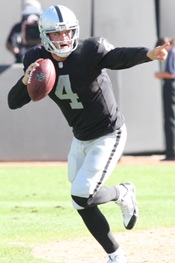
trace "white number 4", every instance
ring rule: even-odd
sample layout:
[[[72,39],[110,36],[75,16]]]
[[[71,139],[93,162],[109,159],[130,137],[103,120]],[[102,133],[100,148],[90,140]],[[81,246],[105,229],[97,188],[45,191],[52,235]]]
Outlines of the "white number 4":
[[[59,76],[59,78],[55,93],[55,94],[59,99],[64,100],[70,100],[70,105],[72,109],[82,109],[83,107],[83,105],[80,101],[79,103],[79,98],[77,94],[78,93],[73,93],[72,88],[71,90],[71,85],[69,77],[69,75],[61,75],[63,76]]]

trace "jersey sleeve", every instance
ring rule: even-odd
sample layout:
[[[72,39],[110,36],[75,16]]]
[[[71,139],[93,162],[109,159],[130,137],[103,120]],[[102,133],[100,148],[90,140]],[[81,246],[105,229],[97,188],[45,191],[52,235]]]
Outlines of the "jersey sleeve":
[[[84,41],[83,46],[82,53],[83,55],[86,59],[86,61],[91,61],[95,68],[100,68],[101,66],[101,62],[105,56],[110,51],[115,48],[114,47],[114,46],[108,42],[105,38],[99,37],[92,37]]]
[[[135,47],[131,48],[123,47],[121,48],[115,48],[111,50],[108,52],[107,53],[100,62],[100,64],[101,68],[116,69],[118,70],[123,69],[129,68],[134,66],[140,64],[151,61],[146,55],[148,51],[148,49],[143,47]]]
[[[118,47],[114,48],[114,47],[107,39],[98,37],[94,37],[88,39],[84,46],[88,55],[88,57],[92,62],[94,66],[100,69],[106,68],[111,69],[116,69],[116,70],[128,68],[132,67],[139,64],[151,61],[146,55],[149,49],[148,49],[144,47]],[[88,53],[87,51],[88,48]]]
[[[8,105],[10,109],[15,109],[20,108],[31,101],[27,90],[27,86],[23,84],[22,80],[23,76],[22,76],[12,88],[9,92],[8,95]],[[30,51],[26,53],[23,60],[24,72],[25,72],[27,68],[32,62],[33,61],[37,60],[32,57],[32,51]]]
[[[15,109],[20,108],[31,101],[27,90],[27,86],[23,84],[22,80],[23,76],[22,76],[12,88],[9,92],[8,95],[8,105],[10,109]],[[25,72],[29,65],[38,59],[43,57],[46,55],[42,53],[44,49],[43,49],[39,47],[35,47],[26,52],[26,53],[23,60],[23,66],[24,72]]]
[[[27,86],[23,84],[22,79],[24,77],[21,77],[18,81],[12,88],[9,92],[8,95],[8,105],[10,109],[15,109],[20,108],[31,101],[31,100],[27,91]]]

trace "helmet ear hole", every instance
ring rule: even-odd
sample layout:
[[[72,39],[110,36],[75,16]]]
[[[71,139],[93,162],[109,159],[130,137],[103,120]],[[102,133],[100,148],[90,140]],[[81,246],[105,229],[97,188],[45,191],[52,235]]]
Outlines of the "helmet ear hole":
[[[62,57],[66,57],[70,55],[72,51],[73,51],[77,48],[78,44],[79,34],[79,23],[75,15],[71,10],[66,7],[61,5],[56,5],[58,6],[51,6],[45,10],[43,12],[40,17],[38,25],[39,25],[39,28],[41,40],[46,50],[52,53],[54,53],[58,56]],[[62,31],[64,30],[72,30],[71,45],[70,45],[66,48],[61,48],[61,41],[56,41],[57,45],[55,46],[53,41],[50,40],[49,33]],[[70,43],[70,39],[68,42]]]

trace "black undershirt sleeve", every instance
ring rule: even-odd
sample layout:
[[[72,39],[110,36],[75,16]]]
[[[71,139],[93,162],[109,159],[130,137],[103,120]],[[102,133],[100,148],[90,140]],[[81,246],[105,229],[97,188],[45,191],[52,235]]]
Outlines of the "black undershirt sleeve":
[[[113,70],[117,69],[117,70],[129,68],[146,62],[153,61],[146,56],[148,49],[143,47],[133,48],[129,48],[125,47],[127,48],[116,48],[107,53],[103,58],[100,63],[101,68],[115,69]]]
[[[8,95],[8,105],[10,109],[15,109],[20,108],[24,105],[30,102],[31,100],[27,91],[27,86],[23,84],[22,79],[23,78],[22,76],[9,92]]]

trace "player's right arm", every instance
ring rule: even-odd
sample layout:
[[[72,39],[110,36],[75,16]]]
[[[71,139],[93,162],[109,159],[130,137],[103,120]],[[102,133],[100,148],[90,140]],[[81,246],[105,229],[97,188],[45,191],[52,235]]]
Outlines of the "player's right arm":
[[[20,108],[24,105],[30,102],[31,100],[28,93],[27,89],[27,85],[29,77],[31,72],[34,71],[37,66],[40,64],[36,63],[42,59],[38,59],[38,60],[30,64],[27,68],[25,72],[24,76],[21,77],[15,85],[10,91],[8,95],[8,104],[10,109],[15,109]]]
[[[20,108],[31,101],[31,99],[28,93],[27,88],[27,84],[30,73],[30,72],[34,70],[37,65],[40,65],[36,62],[40,60],[39,58],[42,57],[41,51],[39,47],[38,48],[34,48],[30,50],[26,53],[23,61],[24,69],[24,74],[11,89],[8,94],[8,105],[10,109],[15,109]]]
[[[10,109],[15,109],[20,108],[24,105],[30,102],[31,100],[28,93],[27,89],[27,85],[25,85],[22,81],[22,80],[24,76],[22,76],[18,81],[12,88],[9,92],[8,95],[8,105]]]

